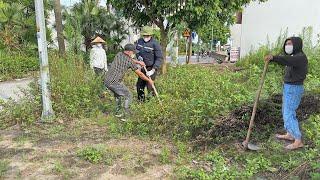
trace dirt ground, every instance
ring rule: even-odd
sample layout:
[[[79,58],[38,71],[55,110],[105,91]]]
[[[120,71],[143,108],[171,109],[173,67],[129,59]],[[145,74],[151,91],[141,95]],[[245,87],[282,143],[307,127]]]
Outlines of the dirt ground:
[[[7,179],[103,179],[165,179],[169,178],[174,168],[169,164],[160,163],[159,157],[161,153],[161,149],[166,146],[165,142],[160,143],[147,140],[141,140],[133,138],[114,138],[109,136],[106,127],[85,122],[84,123],[65,126],[59,125],[52,126],[46,125],[42,125],[31,130],[20,130],[17,126],[9,129],[0,131],[0,161],[6,163],[6,171],[0,178]],[[81,158],[77,154],[78,151],[88,146],[93,147],[101,147],[108,150],[106,155],[108,158],[108,163],[101,162],[99,163],[91,163]]]

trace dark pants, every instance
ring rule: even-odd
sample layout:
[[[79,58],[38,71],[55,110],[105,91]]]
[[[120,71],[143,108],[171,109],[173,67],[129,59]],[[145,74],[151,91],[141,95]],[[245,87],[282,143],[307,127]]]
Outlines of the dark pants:
[[[144,92],[146,85],[149,93],[152,93],[153,96],[155,96],[155,94],[152,88],[153,87],[149,85],[148,82],[143,80],[139,77],[137,82],[136,85],[138,97],[139,102],[140,101],[144,101],[145,99],[145,92]],[[152,80],[155,80],[157,72],[155,72],[151,77]],[[147,67],[148,72],[149,71],[152,70],[152,67]],[[146,76],[146,71],[145,73],[144,68],[142,68],[141,70]]]

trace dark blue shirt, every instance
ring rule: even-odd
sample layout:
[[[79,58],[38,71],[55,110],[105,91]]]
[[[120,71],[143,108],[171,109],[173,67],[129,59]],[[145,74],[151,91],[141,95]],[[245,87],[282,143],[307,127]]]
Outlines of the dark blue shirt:
[[[160,44],[153,38],[151,38],[151,40],[147,42],[144,41],[143,38],[140,38],[137,43],[137,50],[139,50],[139,52],[137,55],[137,57],[141,56],[143,59],[143,60],[147,67],[151,67],[157,70],[161,67],[162,63],[163,56]]]

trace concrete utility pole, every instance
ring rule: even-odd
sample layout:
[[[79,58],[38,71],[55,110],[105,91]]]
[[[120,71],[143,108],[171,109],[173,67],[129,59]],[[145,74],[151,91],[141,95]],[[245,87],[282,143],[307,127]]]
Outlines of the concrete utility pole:
[[[50,82],[49,70],[48,57],[47,47],[45,22],[44,9],[43,0],[35,0],[36,24],[37,22],[37,34],[38,48],[40,64],[40,76],[41,84],[42,100],[42,104],[43,108],[42,111],[41,122],[44,122],[51,119],[54,115],[50,98],[50,91],[48,86]]]

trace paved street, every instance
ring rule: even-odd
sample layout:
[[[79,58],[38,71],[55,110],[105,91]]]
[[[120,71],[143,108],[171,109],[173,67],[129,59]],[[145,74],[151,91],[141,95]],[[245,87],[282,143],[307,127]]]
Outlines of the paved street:
[[[2,82],[0,82],[0,99],[6,101],[10,98],[11,98],[14,100],[19,100],[19,98],[22,94],[21,89],[25,89],[28,88],[28,84],[33,80],[29,78],[26,79],[17,80]]]
[[[198,63],[216,63],[216,61],[212,58],[208,57],[204,58],[199,58],[199,62],[198,59],[198,57],[196,56],[191,56],[190,62],[191,64]],[[178,61],[179,65],[180,63],[181,65],[186,63],[186,56],[179,56]],[[172,63],[171,57],[167,57],[167,61],[170,63]]]

